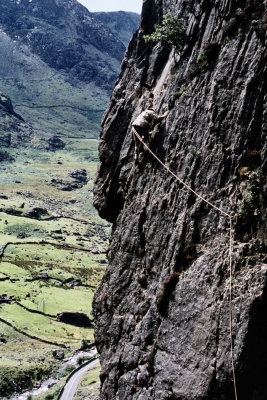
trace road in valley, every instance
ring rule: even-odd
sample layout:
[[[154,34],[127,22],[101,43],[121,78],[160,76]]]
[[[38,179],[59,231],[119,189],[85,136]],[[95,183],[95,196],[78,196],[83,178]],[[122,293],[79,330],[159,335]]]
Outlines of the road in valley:
[[[72,400],[74,396],[78,386],[81,380],[86,373],[87,372],[91,369],[95,367],[99,362],[99,360],[97,359],[91,362],[83,367],[73,374],[69,380],[66,384],[64,389],[60,397],[58,398],[61,400]]]
[[[19,395],[15,395],[9,398],[9,400],[27,400],[31,395],[34,399],[37,395],[43,394],[51,389],[55,384],[59,382],[61,376],[67,366],[73,366],[77,365],[77,362],[80,357],[96,356],[97,352],[94,348],[88,352],[82,351],[76,352],[61,365],[57,372],[60,377],[54,378],[50,378],[44,381],[40,386],[33,389],[25,392]],[[98,360],[94,359],[76,372],[77,373],[73,372],[73,374],[66,385],[67,387],[73,379],[76,383],[76,374],[80,373],[82,371],[81,375],[79,374],[79,380],[78,385],[82,377],[87,371],[91,369],[97,364]],[[66,390],[65,392],[65,388],[60,398],[61,399],[66,399],[70,400],[73,398],[73,394],[71,397],[65,396]],[[74,389],[77,390],[77,384]]]

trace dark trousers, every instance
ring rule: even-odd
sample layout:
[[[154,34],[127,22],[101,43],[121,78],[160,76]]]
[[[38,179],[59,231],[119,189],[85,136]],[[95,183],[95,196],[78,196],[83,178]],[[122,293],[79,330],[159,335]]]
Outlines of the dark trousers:
[[[133,127],[146,144],[149,144],[150,135],[148,134],[148,130],[149,129],[138,126],[134,126],[133,124]],[[142,143],[140,141],[133,132],[133,134],[135,145],[135,154],[134,159],[136,160],[138,159],[138,155],[143,147]]]

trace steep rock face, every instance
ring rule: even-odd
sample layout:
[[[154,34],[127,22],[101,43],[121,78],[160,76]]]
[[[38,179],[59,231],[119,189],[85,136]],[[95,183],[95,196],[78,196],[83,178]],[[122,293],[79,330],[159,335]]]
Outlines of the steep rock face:
[[[101,216],[114,223],[108,256],[109,265],[94,298],[95,336],[98,349],[101,355],[101,399],[163,400],[168,399],[234,399],[229,330],[229,219],[196,197],[162,168],[148,152],[143,152],[138,164],[134,165],[134,144],[131,131],[131,123],[141,111],[147,107],[153,92],[155,109],[159,112],[170,110],[167,120],[158,125],[150,147],[163,162],[191,187],[220,209],[233,216],[234,246],[233,250],[232,309],[233,349],[238,395],[241,400],[262,399],[267,398],[266,371],[267,298],[266,229],[264,222],[266,215],[266,151],[265,35],[266,27],[265,1],[220,1],[144,0],[140,29],[131,42],[122,65],[122,70],[112,95],[109,107],[104,117],[99,150],[100,158],[99,170],[95,185],[95,204]],[[154,23],[158,23],[167,11],[185,19],[187,29],[185,46],[179,57],[165,45],[146,45],[141,37],[152,32]]]

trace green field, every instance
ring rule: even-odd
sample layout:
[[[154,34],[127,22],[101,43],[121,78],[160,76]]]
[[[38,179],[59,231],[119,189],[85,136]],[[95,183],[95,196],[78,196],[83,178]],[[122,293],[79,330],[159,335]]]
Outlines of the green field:
[[[50,375],[52,370],[56,368],[59,364],[59,362],[53,358],[53,351],[56,346],[46,345],[38,341],[32,340],[24,336],[19,334],[9,327],[4,324],[0,323],[0,331],[1,337],[9,338],[6,344],[1,344],[1,361],[0,378],[1,384],[0,391],[2,399],[5,399],[5,394],[24,389],[31,386],[35,382],[39,381]]]
[[[93,341],[93,328],[82,328],[56,321],[56,314],[62,311],[80,311],[92,318],[91,307],[94,290],[102,276],[106,265],[107,241],[110,229],[107,223],[101,220],[92,204],[92,195],[93,183],[97,165],[97,140],[67,138],[65,149],[52,152],[33,148],[7,149],[16,158],[13,163],[2,162],[0,166],[0,295],[6,294],[15,298],[25,309],[14,302],[0,304],[0,317],[22,332],[44,340],[67,346],[65,356],[75,349],[80,347],[82,339]],[[53,351],[59,347],[32,339],[16,331],[4,323],[0,321],[0,394],[2,398],[15,390],[19,392],[34,385],[36,381],[42,380],[53,373],[58,367],[59,362],[53,356]],[[51,179],[68,180],[69,172],[85,168],[88,182],[81,187],[66,192],[51,184]],[[30,218],[28,212],[37,207],[42,208],[46,213]],[[67,279],[78,282],[77,286],[71,284]],[[34,313],[30,310],[38,310],[40,314]]]

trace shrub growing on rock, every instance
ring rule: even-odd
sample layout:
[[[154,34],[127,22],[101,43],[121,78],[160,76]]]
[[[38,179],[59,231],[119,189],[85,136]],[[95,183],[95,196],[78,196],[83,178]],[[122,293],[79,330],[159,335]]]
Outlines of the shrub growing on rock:
[[[149,35],[144,35],[143,37],[146,43],[151,42],[161,42],[166,43],[174,47],[176,51],[180,52],[184,46],[185,38],[185,24],[183,19],[176,16],[174,16],[168,13],[163,16],[163,20],[161,25],[157,24],[154,25],[154,29],[155,29],[153,33]]]

